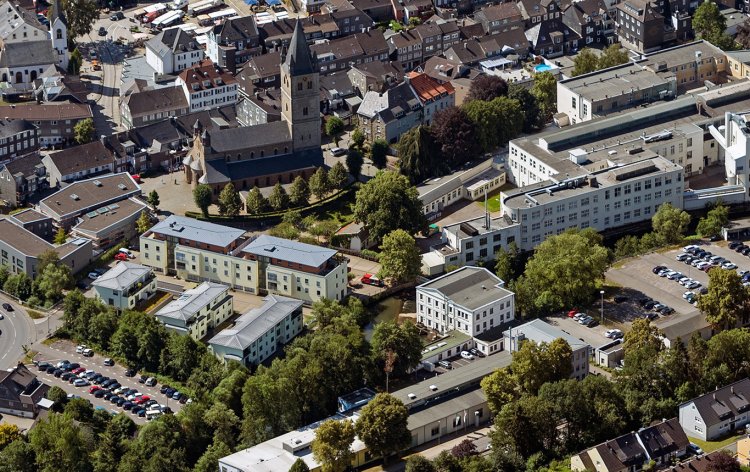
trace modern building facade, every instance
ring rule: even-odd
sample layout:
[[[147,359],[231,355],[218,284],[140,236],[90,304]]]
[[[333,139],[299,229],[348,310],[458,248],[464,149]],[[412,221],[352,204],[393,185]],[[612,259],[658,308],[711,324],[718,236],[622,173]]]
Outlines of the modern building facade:
[[[92,282],[95,296],[106,304],[121,310],[133,310],[139,302],[147,300],[156,293],[156,277],[151,269],[143,265],[122,261],[117,264],[100,277]]]
[[[182,334],[187,334],[197,341],[203,339],[210,330],[218,326],[229,318],[233,313],[233,298],[229,293],[229,287],[224,285],[210,282],[204,282],[196,287],[185,291],[175,299],[157,311],[154,315],[167,329]]]

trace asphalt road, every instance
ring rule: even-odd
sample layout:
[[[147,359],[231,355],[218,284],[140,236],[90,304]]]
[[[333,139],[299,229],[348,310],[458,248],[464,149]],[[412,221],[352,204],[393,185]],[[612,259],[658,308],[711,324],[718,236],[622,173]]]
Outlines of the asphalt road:
[[[0,295],[0,303],[9,303],[13,306],[14,310],[10,312],[4,309],[0,308],[0,312],[5,317],[0,322],[0,347],[0,370],[5,370],[15,366],[20,358],[24,355],[23,348],[24,345],[29,346],[34,341],[36,334],[35,326],[22,307],[6,297]]]

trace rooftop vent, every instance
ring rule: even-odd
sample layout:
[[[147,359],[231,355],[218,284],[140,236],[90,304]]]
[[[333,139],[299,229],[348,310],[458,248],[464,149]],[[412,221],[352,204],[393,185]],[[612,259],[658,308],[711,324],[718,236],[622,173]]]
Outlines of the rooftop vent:
[[[72,194],[71,193],[70,198],[77,201],[81,199],[80,198],[77,194]]]
[[[429,386],[430,390],[433,391],[437,391],[438,389],[439,388],[435,385],[433,384]]]
[[[124,184],[120,183],[119,185],[118,183],[118,188],[124,191],[125,190],[127,190],[127,188]]]
[[[98,180],[96,180],[93,182],[95,186],[100,187],[102,187],[102,182]]]
[[[264,248],[265,251],[270,252],[275,252],[277,247],[273,246],[269,248]]]

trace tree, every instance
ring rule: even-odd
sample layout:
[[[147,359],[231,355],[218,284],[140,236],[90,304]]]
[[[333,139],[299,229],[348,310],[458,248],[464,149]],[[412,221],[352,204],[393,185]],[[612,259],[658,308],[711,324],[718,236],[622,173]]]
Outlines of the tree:
[[[494,75],[482,75],[472,80],[468,95],[466,99],[467,101],[476,100],[491,101],[496,98],[506,96],[509,88],[507,82],[503,79]]]
[[[359,179],[364,161],[362,154],[358,149],[354,148],[350,148],[347,152],[346,159],[346,165],[350,174],[351,174],[356,181]]]
[[[645,348],[649,348],[657,353],[663,346],[661,339],[659,337],[659,331],[657,327],[652,325],[647,318],[638,318],[633,321],[631,330],[625,333],[623,345],[626,352]]]
[[[311,447],[314,459],[321,464],[323,472],[343,472],[351,463],[352,454],[351,447],[355,437],[354,427],[351,421],[346,420],[328,420],[322,423],[317,429],[315,434],[315,438],[312,442]]]
[[[38,256],[37,263],[37,273],[42,274],[48,265],[56,265],[60,263],[60,259],[58,253],[53,250],[48,250],[43,252]],[[0,287],[4,281],[5,280],[0,280]]]
[[[309,180],[309,184],[310,190],[317,200],[322,200],[331,189],[331,186],[328,175],[325,169],[321,167],[319,167]]]
[[[306,181],[302,176],[297,176],[294,180],[290,188],[289,196],[291,205],[295,207],[307,206],[310,196],[310,190]]]
[[[337,145],[340,136],[344,131],[345,124],[339,117],[333,116],[328,119],[325,124],[325,128],[326,134],[334,140]]]
[[[719,202],[712,209],[708,211],[707,215],[699,220],[697,227],[698,234],[702,237],[710,237],[720,235],[723,227],[727,225],[729,221],[729,209],[723,203]]]
[[[604,49],[598,60],[597,67],[599,69],[603,69],[627,63],[629,61],[629,57],[627,51],[621,47],[617,42]]]
[[[206,450],[200,458],[193,469],[193,472],[216,472],[218,468],[217,464],[220,459],[232,453],[232,451],[224,442],[213,442]]]
[[[36,453],[36,462],[39,472],[53,472],[63,470],[71,472],[86,472],[91,468],[88,453],[88,445],[83,432],[68,415],[53,414],[38,423],[28,433],[30,442]]]
[[[596,54],[589,48],[583,48],[576,56],[574,59],[574,67],[571,73],[574,76],[583,75],[597,70],[598,58]]]
[[[462,108],[450,107],[435,113],[431,127],[431,133],[440,149],[440,154],[451,166],[460,165],[475,157],[481,151],[477,138],[474,125],[468,115]]]
[[[212,191],[211,187],[205,184],[199,184],[193,191],[193,198],[196,205],[201,211],[204,217],[208,217],[208,210],[211,204],[212,200]]]
[[[46,301],[56,301],[63,296],[63,289],[69,288],[73,284],[73,279],[69,266],[62,264],[49,264],[39,276],[37,280],[38,290],[43,296]]]
[[[385,168],[387,164],[387,156],[389,148],[388,144],[385,140],[381,139],[376,139],[372,144],[370,150],[370,158],[373,164],[376,168],[381,169]]]
[[[148,194],[147,199],[147,203],[152,206],[153,211],[157,212],[160,201],[160,197],[157,191],[153,190]]]
[[[82,65],[83,61],[83,57],[78,48],[75,48],[71,54],[69,60],[67,69],[68,73],[72,75],[76,75],[76,76],[80,74],[80,69]]]
[[[741,24],[737,27],[737,33],[735,37],[735,41],[737,42],[739,48],[744,49],[750,48],[750,19],[747,19]]]
[[[742,280],[736,272],[719,269],[714,269],[709,272],[708,292],[698,297],[698,307],[706,316],[707,321],[719,329],[729,329],[734,328],[739,320],[750,311],[750,296],[747,289],[742,284]]]
[[[74,127],[74,137],[75,141],[79,144],[83,144],[90,143],[94,138],[95,129],[93,119],[89,118],[86,118],[77,122]]]
[[[509,244],[507,249],[501,247],[495,254],[495,271],[497,276],[505,282],[508,283],[516,279],[519,270],[520,262],[520,252],[515,241]]]
[[[246,205],[247,213],[251,215],[255,215],[259,214],[263,211],[266,206],[267,202],[263,196],[260,190],[257,186],[254,186],[248,194],[246,201]]]
[[[518,101],[521,109],[524,113],[523,132],[528,133],[532,132],[540,128],[544,125],[544,117],[542,116],[540,108],[536,98],[527,87],[517,84],[510,84],[507,98]]]
[[[536,247],[534,256],[528,261],[523,275],[516,280],[514,287],[517,291],[531,296],[524,308],[535,313],[549,313],[571,307],[584,305],[593,299],[596,289],[600,286],[604,273],[609,263],[609,251],[601,245],[602,237],[592,230],[588,228],[582,231],[572,230],[549,238]]]
[[[422,211],[422,205],[417,191],[409,182],[408,178],[391,171],[379,171],[374,178],[365,183],[356,193],[354,212],[354,217],[356,221],[364,223],[369,233],[371,240],[378,244],[382,241],[385,235],[397,229],[402,229],[411,234],[426,232],[428,225]]]
[[[421,125],[401,134],[397,145],[399,160],[399,170],[401,174],[407,176],[412,183],[419,183],[432,176],[442,174],[448,170],[448,164],[439,160],[437,155],[440,149],[429,127]]]
[[[388,278],[392,279],[395,285],[406,282],[415,280],[421,273],[421,266],[422,264],[420,252],[413,237],[404,230],[398,229],[389,233],[383,238],[379,260],[381,268],[378,274],[381,278]]]
[[[460,459],[463,459],[472,456],[477,455],[477,448],[473,441],[469,439],[465,439],[456,445],[451,449],[451,454]]]
[[[355,128],[351,135],[351,139],[353,146],[361,150],[365,142],[365,138],[364,134],[360,128]]]
[[[411,435],[407,427],[408,417],[408,411],[401,401],[386,393],[379,393],[363,408],[355,427],[357,435],[365,444],[374,456],[382,456],[385,461],[389,455],[400,451],[411,443]]]
[[[553,74],[548,71],[534,74],[534,79],[531,92],[536,98],[543,116],[543,123],[548,122],[556,111],[556,100],[557,82]]]
[[[493,449],[509,450],[527,458],[533,454],[542,451],[552,454],[558,449],[559,436],[557,432],[558,421],[554,405],[550,401],[531,396],[524,396],[516,401],[506,404],[495,418],[495,427],[491,433]]]
[[[0,425],[0,452],[13,441],[19,440],[23,437],[19,429],[16,425],[4,423]]]
[[[725,450],[721,450],[716,453],[711,455],[711,460],[712,464],[708,467],[707,472],[740,472],[741,468],[736,458],[732,454]]]
[[[148,231],[152,226],[151,220],[149,216],[147,211],[143,211],[136,222],[136,229],[139,234],[142,234]]]
[[[726,27],[726,19],[721,13],[716,3],[708,1],[703,1],[698,7],[693,15],[692,24],[693,30],[697,37],[710,41],[724,34]]]
[[[406,463],[405,472],[437,472],[435,467],[432,462],[431,462],[423,456],[414,454],[407,459]]]
[[[670,244],[679,243],[683,238],[690,221],[690,215],[686,212],[675,207],[670,203],[664,203],[659,208],[652,219],[652,225],[654,232],[662,238],[665,242]]]
[[[344,165],[338,160],[332,167],[325,180],[321,177],[329,190],[338,190],[343,189],[348,181],[349,175]]]
[[[400,325],[394,321],[383,322],[376,324],[371,342],[373,354],[375,361],[382,364],[387,374],[393,373],[397,376],[403,376],[408,371],[416,367],[420,362],[423,345],[417,327],[409,320]]]
[[[205,412],[204,417],[204,421],[213,431],[213,444],[221,443],[230,446],[235,445],[240,423],[240,419],[234,411],[224,404],[219,402],[215,402],[210,409]]]
[[[4,291],[24,301],[33,295],[33,280],[24,272],[21,273],[8,277],[3,287]]]
[[[53,240],[54,244],[58,245],[65,244],[65,243],[67,239],[67,235],[64,228],[60,227],[56,233]]]
[[[96,0],[63,0],[62,5],[67,22],[67,32],[68,40],[72,41],[91,32],[93,25],[99,16],[99,8]]]
[[[498,369],[489,375],[483,378],[481,382],[481,387],[485,394],[487,399],[489,408],[492,413],[497,415],[506,404],[516,399],[519,393],[516,378],[509,368],[504,369]]]
[[[289,198],[284,188],[279,181],[273,188],[271,193],[268,199],[271,208],[277,211],[283,210],[289,206]]]
[[[6,282],[10,276],[10,272],[7,265],[0,265],[0,287],[3,287]],[[54,251],[49,251],[56,255],[57,257],[57,253],[54,253]],[[44,254],[43,252],[41,256],[45,255]],[[41,264],[41,259],[40,262]]]
[[[234,186],[230,181],[225,186],[220,193],[218,199],[218,203],[219,213],[224,216],[235,217],[239,215],[242,207],[242,202],[239,195]]]
[[[18,440],[11,443],[6,447],[0,450],[0,472],[38,472],[36,461],[35,452],[33,446],[27,442],[22,440]]]
[[[304,461],[300,458],[298,458],[292,465],[292,466],[289,470],[289,472],[309,472],[310,470],[309,468]]]

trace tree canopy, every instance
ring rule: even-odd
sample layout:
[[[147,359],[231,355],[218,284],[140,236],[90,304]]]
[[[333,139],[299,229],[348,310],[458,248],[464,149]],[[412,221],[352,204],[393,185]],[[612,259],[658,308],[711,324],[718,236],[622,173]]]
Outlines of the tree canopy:
[[[400,325],[393,321],[378,323],[375,327],[371,343],[372,347],[372,352],[376,362],[382,367],[392,369],[393,376],[404,376],[407,371],[416,367],[421,359],[423,344],[417,327],[410,320]]]
[[[537,100],[543,118],[542,122],[547,123],[557,111],[556,104],[557,81],[552,73],[548,71],[535,73],[531,92]]]
[[[655,233],[664,241],[671,244],[681,242],[691,219],[688,213],[675,207],[670,203],[663,203],[660,207],[652,219],[652,226]]]
[[[697,226],[697,232],[702,237],[707,237],[720,236],[722,229],[729,223],[729,210],[727,206],[720,202],[705,214],[707,215],[700,219]]]
[[[362,408],[360,416],[355,425],[357,435],[375,456],[381,456],[385,459],[392,454],[399,451],[411,442],[411,435],[407,427],[408,417],[408,411],[402,402],[396,398],[386,393],[379,393],[366,405]]]
[[[441,174],[447,171],[448,164],[439,159],[440,147],[428,127],[421,125],[401,134],[397,146],[399,158],[399,170],[401,174],[407,176],[412,183],[417,184],[432,176]]]
[[[62,0],[62,7],[66,18],[67,26],[67,35],[69,40],[74,40],[91,32],[94,24],[99,16],[99,6],[95,0]]]
[[[219,195],[217,204],[220,215],[231,217],[235,217],[239,215],[242,208],[242,202],[239,195],[234,186],[230,181],[223,188]]]
[[[401,229],[396,229],[383,237],[379,259],[381,268],[378,274],[381,278],[388,278],[393,280],[394,284],[398,284],[403,282],[412,281],[421,274],[421,267],[422,263],[419,249],[416,244],[415,239],[408,233]]]
[[[742,285],[742,279],[735,271],[718,269],[709,271],[708,293],[698,296],[698,307],[706,316],[707,321],[719,329],[727,329],[735,327],[739,320],[750,313],[750,294],[747,288]]]
[[[343,472],[350,465],[352,456],[351,447],[355,437],[354,425],[348,420],[327,420],[316,429],[315,438],[312,442],[311,447],[315,460],[321,464],[323,472]]]
[[[475,157],[481,150],[475,131],[475,126],[463,108],[455,107],[449,107],[435,113],[431,127],[431,134],[439,147],[442,158],[451,166],[457,166]]]
[[[196,205],[201,211],[204,217],[208,217],[208,208],[210,207],[212,200],[212,191],[210,186],[203,184],[199,184],[193,191],[193,198]]]
[[[485,74],[478,77],[471,81],[471,84],[466,101],[477,100],[490,101],[496,98],[507,95],[509,86],[506,81],[500,77],[493,75],[489,75]]]

